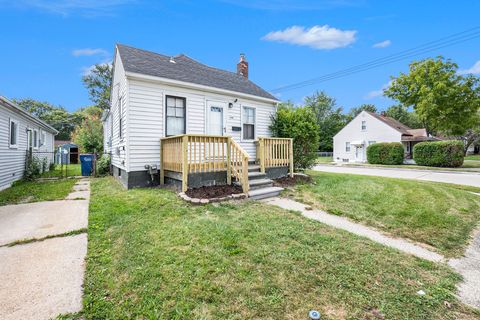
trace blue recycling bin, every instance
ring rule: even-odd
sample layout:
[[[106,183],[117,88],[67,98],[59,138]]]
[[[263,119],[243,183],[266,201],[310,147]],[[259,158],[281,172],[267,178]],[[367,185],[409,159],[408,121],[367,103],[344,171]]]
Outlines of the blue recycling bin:
[[[94,155],[92,154],[81,154],[80,156],[81,168],[81,172],[82,176],[91,176],[93,171],[94,157]]]

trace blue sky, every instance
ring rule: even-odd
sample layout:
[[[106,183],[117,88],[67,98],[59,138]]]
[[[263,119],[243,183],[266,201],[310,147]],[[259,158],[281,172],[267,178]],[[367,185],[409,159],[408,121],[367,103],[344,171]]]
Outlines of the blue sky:
[[[92,64],[111,61],[115,43],[122,43],[169,55],[183,53],[205,64],[234,71],[240,52],[244,52],[250,65],[250,79],[268,90],[310,79],[391,54],[477,26],[480,1],[408,1],[328,0],[320,1],[255,0],[161,1],[133,0],[72,0],[20,0],[12,1],[0,0],[0,53],[0,94],[12,98],[29,97],[50,102],[73,110],[90,104],[87,93],[81,82],[81,77]],[[408,59],[342,78],[280,93],[279,98],[297,103],[317,90],[324,90],[338,101],[346,110],[364,103],[374,103],[381,109],[395,103],[380,96],[380,89],[388,84],[389,76],[408,70]],[[480,39],[470,41],[422,55],[417,58],[440,55],[453,59],[463,69],[480,74]]]

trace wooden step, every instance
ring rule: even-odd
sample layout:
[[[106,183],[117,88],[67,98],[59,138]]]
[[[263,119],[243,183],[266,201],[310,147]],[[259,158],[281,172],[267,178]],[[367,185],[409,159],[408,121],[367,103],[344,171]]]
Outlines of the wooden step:
[[[266,187],[268,188],[263,188],[249,191],[248,194],[249,198],[252,199],[256,200],[268,198],[278,196],[284,189],[280,187]]]

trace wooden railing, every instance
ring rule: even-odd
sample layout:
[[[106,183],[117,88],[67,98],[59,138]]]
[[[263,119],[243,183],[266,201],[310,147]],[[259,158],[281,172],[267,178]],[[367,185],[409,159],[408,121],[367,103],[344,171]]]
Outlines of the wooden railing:
[[[235,177],[239,181],[242,186],[243,192],[246,193],[249,191],[248,168],[249,155],[240,145],[230,138],[230,147],[231,145],[230,151],[231,175]]]
[[[230,137],[206,135],[187,134],[161,138],[160,167],[160,183],[164,185],[165,177],[165,171],[169,171],[181,173],[182,189],[185,192],[188,188],[188,175],[191,173],[202,173],[222,171],[226,171],[227,175],[227,184],[231,184],[232,177],[239,181],[245,194],[249,191],[248,170],[249,155],[241,146]],[[260,138],[257,144],[257,156],[261,170],[264,174],[266,168],[272,167],[289,166],[291,175],[293,175],[293,143],[292,139],[284,138]]]
[[[189,134],[163,138],[161,140],[160,182],[163,184],[165,179],[165,171],[170,171],[182,173],[182,190],[186,191],[188,187],[188,173],[201,173],[223,171],[227,171],[227,184],[231,184],[231,177],[234,175],[242,184],[243,189],[248,191],[248,179],[238,178],[238,172],[243,172],[236,168],[237,174],[232,173],[232,166],[244,165],[244,158],[236,157],[237,154],[235,150],[235,163],[231,158],[231,147],[233,140],[229,137],[224,136],[202,135]],[[242,149],[244,155],[246,155],[247,174],[248,176],[248,154]],[[244,187],[246,181],[246,187]]]
[[[257,158],[262,172],[265,172],[265,169],[271,167],[282,167],[289,166],[290,175],[293,176],[293,139],[289,138],[280,138],[260,137],[257,143]]]

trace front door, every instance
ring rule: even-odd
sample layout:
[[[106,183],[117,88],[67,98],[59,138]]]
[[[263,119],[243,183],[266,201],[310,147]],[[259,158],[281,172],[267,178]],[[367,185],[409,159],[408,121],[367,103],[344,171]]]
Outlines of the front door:
[[[209,102],[208,105],[208,113],[207,134],[220,136],[224,135],[225,130],[224,117],[225,108],[223,104],[219,103]]]
[[[363,162],[363,148],[360,146],[356,146],[355,149],[355,157],[356,161],[361,162]]]

